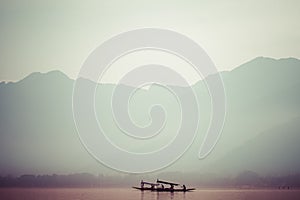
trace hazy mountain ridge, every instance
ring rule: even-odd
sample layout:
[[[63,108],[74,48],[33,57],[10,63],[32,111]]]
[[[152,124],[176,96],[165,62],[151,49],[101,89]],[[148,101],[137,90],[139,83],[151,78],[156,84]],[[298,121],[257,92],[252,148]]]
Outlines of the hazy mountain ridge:
[[[72,100],[73,80],[58,71],[43,74],[34,73],[15,83],[0,83],[0,132],[1,136],[0,147],[0,174],[19,173],[35,173],[33,174],[80,172],[86,171],[94,173],[110,170],[100,165],[88,155],[79,141],[74,124],[72,113]],[[216,148],[206,160],[197,160],[197,154],[204,135],[206,125],[201,126],[196,140],[188,152],[178,162],[171,166],[168,170],[198,171],[203,172],[207,171],[220,172],[224,170],[217,167],[222,165],[211,165],[216,162],[224,162],[224,159],[228,159],[235,163],[245,163],[242,158],[247,152],[243,153],[243,147],[251,148],[251,142],[258,145],[261,140],[269,145],[262,133],[269,130],[268,134],[272,134],[272,129],[280,124],[288,127],[299,122],[293,122],[300,114],[300,80],[298,76],[300,72],[300,60],[292,58],[278,60],[260,57],[246,63],[230,72],[221,72],[226,90],[228,111],[223,134]],[[211,111],[207,108],[208,103],[207,92],[202,81],[193,86],[203,100],[201,112],[209,116]],[[280,170],[273,167],[280,164],[279,158],[276,162],[265,166],[286,174],[284,165]],[[111,84],[100,85],[106,95],[110,93]],[[293,136],[290,142],[300,141],[300,134],[291,131]],[[261,153],[257,152],[257,156],[247,160],[259,163]],[[300,169],[299,162],[289,163],[293,169]],[[246,170],[244,166],[234,168],[235,173]],[[242,154],[236,156],[234,148]],[[204,116],[204,123],[208,121],[209,117]],[[118,131],[109,126],[108,130]],[[153,95],[161,94],[153,90]],[[291,157],[298,156],[293,151]],[[259,173],[265,170],[257,169]],[[231,168],[230,164],[224,167]],[[296,130],[300,130],[297,126]]]
[[[265,175],[288,174],[292,174],[298,172],[300,164],[300,160],[297,156],[300,151],[299,140],[300,142],[300,117],[296,118],[273,127],[262,132],[254,138],[244,143],[244,144],[232,151],[228,153],[214,164],[220,168],[217,171],[227,174],[236,174],[237,172],[241,172],[241,169],[255,171]],[[259,155],[259,159],[255,158]]]

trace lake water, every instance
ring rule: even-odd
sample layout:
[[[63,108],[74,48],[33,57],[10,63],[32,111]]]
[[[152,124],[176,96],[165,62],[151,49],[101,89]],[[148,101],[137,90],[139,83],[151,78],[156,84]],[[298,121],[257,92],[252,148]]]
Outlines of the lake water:
[[[116,188],[104,189],[43,189],[40,188],[36,189],[22,189],[12,188],[8,189],[2,188],[0,191],[0,199],[3,200],[120,200],[170,200],[234,200],[269,200],[300,200],[300,190],[195,190],[197,191],[183,193],[179,192],[175,193],[161,192],[162,193],[147,191],[142,192],[132,189],[120,189]]]

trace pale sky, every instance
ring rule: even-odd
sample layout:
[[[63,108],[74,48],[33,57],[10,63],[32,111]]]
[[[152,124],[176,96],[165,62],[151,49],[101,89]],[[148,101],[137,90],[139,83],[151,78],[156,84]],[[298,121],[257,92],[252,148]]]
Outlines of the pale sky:
[[[47,72],[53,70],[60,70],[72,78],[76,77],[84,61],[93,50],[103,42],[113,36],[122,32],[145,27],[164,28],[173,30],[188,36],[202,46],[214,62],[219,71],[230,70],[258,56],[263,56],[276,58],[289,57],[300,58],[300,1],[294,0],[279,1],[275,0],[235,0],[221,1],[215,0],[199,1],[168,1],[154,0],[144,1],[140,0],[126,1],[32,1],[0,0],[0,81],[14,81],[19,80],[33,72]],[[196,78],[190,73],[191,79]],[[188,77],[190,72],[186,72]]]

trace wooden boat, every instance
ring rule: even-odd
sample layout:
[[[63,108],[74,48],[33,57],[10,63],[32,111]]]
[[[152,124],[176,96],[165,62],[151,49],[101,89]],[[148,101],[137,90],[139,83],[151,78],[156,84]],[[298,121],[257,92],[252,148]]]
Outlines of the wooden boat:
[[[165,192],[186,192],[195,190],[197,188],[186,188],[185,190],[180,188],[176,189],[178,188],[176,188],[172,190],[169,188],[153,188],[155,189],[149,188],[134,187],[136,186],[132,187],[132,188],[137,189],[143,191],[150,191]]]
[[[143,191],[149,191],[166,192],[186,192],[195,190],[195,188],[186,188],[186,186],[184,185],[179,185],[181,184],[165,181],[164,181],[157,179],[157,182],[155,183],[141,181],[141,187],[133,187],[131,188],[137,189]],[[146,185],[150,185],[152,187],[144,187],[145,183]],[[171,186],[169,187],[164,187],[164,184],[169,185]],[[174,188],[174,186],[181,186],[181,188]],[[161,184],[161,187],[157,187],[160,186]]]

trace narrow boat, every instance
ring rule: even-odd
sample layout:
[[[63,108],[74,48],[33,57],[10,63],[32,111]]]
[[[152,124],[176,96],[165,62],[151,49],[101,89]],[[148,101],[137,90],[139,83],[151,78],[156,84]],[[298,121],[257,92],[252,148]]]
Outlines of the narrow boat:
[[[153,188],[155,189],[149,188],[145,188],[137,187],[133,186],[132,188],[137,189],[143,191],[147,191],[147,190],[151,191],[166,192],[186,192],[195,190],[197,188],[186,188],[185,190],[183,189],[179,189],[181,188],[171,190],[170,188],[163,188],[165,189],[159,188]]]
[[[186,192],[195,190],[195,188],[186,188],[185,184],[181,185],[180,184],[166,181],[164,181],[157,179],[157,181],[156,183],[146,182],[142,180],[141,183],[141,187],[137,187],[135,186],[131,188],[137,189],[143,191],[149,191],[166,192]],[[145,185],[149,185],[151,187],[145,187]],[[171,187],[165,187],[165,185],[169,185]],[[174,187],[176,186],[177,188]]]

